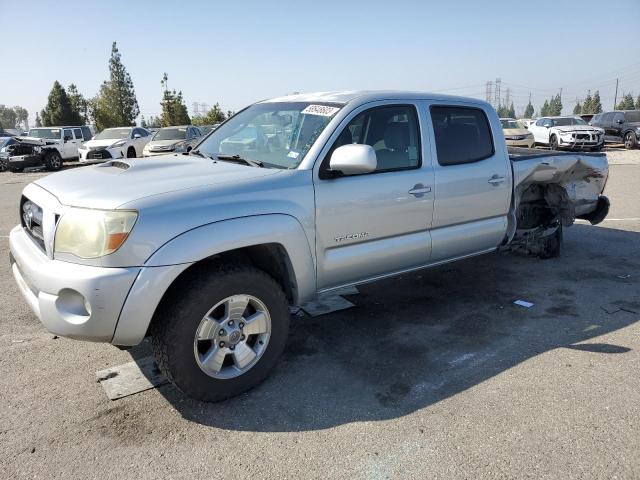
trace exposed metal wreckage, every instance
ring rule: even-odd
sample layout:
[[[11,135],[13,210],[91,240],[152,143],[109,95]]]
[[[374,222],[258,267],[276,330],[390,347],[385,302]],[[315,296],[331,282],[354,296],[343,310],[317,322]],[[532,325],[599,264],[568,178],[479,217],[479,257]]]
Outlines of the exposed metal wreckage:
[[[563,153],[544,153],[521,149],[510,149],[514,175],[514,193],[507,235],[502,249],[521,252],[546,258],[559,255],[563,227],[570,227],[577,218],[586,220],[594,225],[602,222],[608,213],[609,207],[609,199],[602,195],[608,176],[608,163],[605,154]]]

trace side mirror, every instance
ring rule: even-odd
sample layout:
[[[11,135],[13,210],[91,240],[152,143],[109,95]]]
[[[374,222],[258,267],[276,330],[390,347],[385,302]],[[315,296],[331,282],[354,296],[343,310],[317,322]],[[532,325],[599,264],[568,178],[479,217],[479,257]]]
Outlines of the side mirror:
[[[354,175],[374,172],[377,167],[377,158],[374,150],[370,145],[354,144],[348,144],[337,148],[333,153],[330,160],[330,169],[335,172],[340,172],[345,175]]]
[[[543,126],[546,128],[551,128],[552,125],[549,123],[545,123]]]
[[[134,134],[133,138],[136,139],[142,138],[141,137],[141,135],[136,133],[137,134]]]
[[[615,121],[617,122],[615,123],[619,124],[623,124],[624,122],[623,120],[619,119]]]

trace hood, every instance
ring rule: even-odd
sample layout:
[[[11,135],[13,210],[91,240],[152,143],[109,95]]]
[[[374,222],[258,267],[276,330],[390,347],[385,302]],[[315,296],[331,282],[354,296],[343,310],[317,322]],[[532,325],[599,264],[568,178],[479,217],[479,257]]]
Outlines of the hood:
[[[60,143],[60,140],[56,139],[47,139],[34,137],[24,136],[16,136],[14,139],[24,144],[35,145],[50,145]]]
[[[530,133],[529,130],[525,129],[503,129],[503,132],[505,136],[527,135]]]
[[[634,128],[640,128],[640,122],[628,122],[627,125]]]
[[[84,145],[88,147],[106,147],[110,146],[119,141],[123,139],[93,139],[88,141],[84,142]]]
[[[200,187],[209,187],[214,188],[218,185],[227,187],[231,184],[240,184],[278,173],[283,170],[252,167],[228,162],[215,162],[211,160],[194,156],[178,155],[163,155],[151,158],[111,161],[103,164],[67,170],[38,179],[35,183],[55,195],[63,205],[105,209],[113,209],[130,202],[146,197]]]
[[[594,133],[596,132],[600,132],[604,131],[600,128],[587,125],[572,125],[570,126],[563,126],[553,127],[557,130],[561,132],[579,132],[577,131]]]

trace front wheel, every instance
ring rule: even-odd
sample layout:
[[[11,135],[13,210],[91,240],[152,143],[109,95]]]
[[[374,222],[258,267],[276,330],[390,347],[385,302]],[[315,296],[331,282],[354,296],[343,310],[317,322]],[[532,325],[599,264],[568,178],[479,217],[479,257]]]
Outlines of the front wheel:
[[[61,156],[59,152],[54,150],[46,154],[45,161],[45,166],[47,170],[54,171],[59,170],[62,166],[62,160]]]
[[[174,385],[190,397],[204,401],[220,401],[237,395],[257,385],[264,380],[275,365],[285,346],[289,324],[289,311],[287,299],[280,285],[271,277],[262,271],[246,265],[224,265],[216,267],[214,271],[201,271],[190,275],[165,308],[161,308],[151,328],[153,350],[160,369]]]
[[[550,150],[558,150],[558,140],[556,136],[554,135],[552,135],[549,140],[549,146]]]
[[[632,149],[636,147],[637,143],[636,135],[633,132],[629,132],[625,135],[624,140],[624,145],[626,149]]]

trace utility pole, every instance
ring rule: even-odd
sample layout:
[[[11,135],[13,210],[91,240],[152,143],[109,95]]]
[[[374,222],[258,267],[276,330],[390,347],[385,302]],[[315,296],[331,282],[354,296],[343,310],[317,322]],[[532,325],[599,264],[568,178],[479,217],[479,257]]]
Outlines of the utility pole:
[[[616,108],[617,103],[617,99],[618,89],[619,80],[617,77],[616,81],[616,85],[614,101],[613,109],[615,110]]]
[[[490,104],[494,103],[493,102],[493,81],[487,81],[486,83],[485,96],[485,100]]]
[[[494,97],[494,101],[495,103],[494,108],[498,109],[500,107],[501,103],[501,91],[500,93],[501,87],[501,79],[497,78],[495,82]]]

